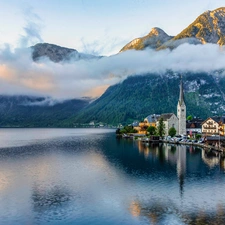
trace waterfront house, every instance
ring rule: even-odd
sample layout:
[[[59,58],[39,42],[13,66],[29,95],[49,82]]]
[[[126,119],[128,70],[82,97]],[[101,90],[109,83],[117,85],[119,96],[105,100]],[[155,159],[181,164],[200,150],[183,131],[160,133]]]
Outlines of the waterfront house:
[[[189,120],[186,122],[186,126],[187,134],[190,135],[194,135],[202,133],[202,123],[204,120],[199,118],[195,118],[191,120]]]
[[[204,136],[218,135],[221,134],[219,135],[224,135],[224,120],[225,120],[224,116],[222,117],[210,117],[206,119],[206,120],[202,122],[202,134],[204,134]]]
[[[152,114],[148,116],[144,119],[144,122],[146,122],[149,128],[150,125],[151,126],[156,127],[156,123],[158,119],[158,118],[161,116],[156,114]]]
[[[135,129],[137,130],[139,134],[146,134],[147,132],[147,128],[151,126],[157,127],[156,126],[157,119],[161,116],[160,115],[152,114],[148,116],[144,119],[145,120],[141,122],[137,125],[139,126],[134,126],[134,130]]]

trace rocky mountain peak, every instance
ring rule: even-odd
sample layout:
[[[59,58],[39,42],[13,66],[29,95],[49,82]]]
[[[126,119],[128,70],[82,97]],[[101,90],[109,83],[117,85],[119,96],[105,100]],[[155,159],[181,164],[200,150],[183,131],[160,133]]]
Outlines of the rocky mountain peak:
[[[157,27],[154,27],[154,29],[153,27],[148,35],[149,36],[155,36],[164,35],[168,36],[163,30]]]
[[[179,34],[175,36],[173,40],[176,40],[184,38],[196,38],[200,40],[202,44],[208,43],[212,43],[216,44],[223,45],[225,44],[225,7],[221,7],[223,8],[219,8],[212,11],[207,11],[202,14],[191,24]]]
[[[42,57],[46,57],[50,59],[52,61],[57,63],[62,61],[73,60],[75,61],[80,60],[88,60],[97,58],[101,58],[103,56],[96,56],[88,54],[83,53],[79,53],[77,50],[69,48],[63,47],[57,45],[46,43],[39,43],[31,47],[33,51],[32,54],[33,60],[36,61],[40,59]]]
[[[123,47],[120,52],[132,49],[138,50],[142,50],[146,48],[150,48],[159,50],[167,48],[173,49],[184,43],[194,44],[194,45],[198,44],[202,44],[211,43],[221,45],[225,45],[225,7],[222,7],[211,11],[209,10],[203,13],[192,23],[180,33],[174,37],[168,35],[161,29],[157,27],[152,28],[149,34],[143,37],[135,39]]]
[[[156,49],[160,46],[165,42],[174,37],[172,37],[168,35],[161,29],[157,27],[153,27],[155,28],[152,28],[149,34],[143,37],[137,38],[133,40],[123,47],[120,51],[121,52],[128,50],[134,49],[137,50],[142,50],[146,48],[149,48]]]
[[[39,43],[34,46],[31,47],[33,51],[32,54],[33,60],[36,61],[42,57],[47,57],[54,62],[59,62],[69,58],[70,57],[72,53],[78,53],[77,50],[63,47],[52,44],[46,43]]]

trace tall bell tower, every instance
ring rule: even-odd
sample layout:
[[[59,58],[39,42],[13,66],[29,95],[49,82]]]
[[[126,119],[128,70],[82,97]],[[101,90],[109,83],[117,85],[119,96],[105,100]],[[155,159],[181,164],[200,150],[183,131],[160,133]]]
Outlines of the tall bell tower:
[[[177,116],[179,120],[179,126],[178,124],[179,129],[177,133],[181,135],[186,135],[186,107],[184,99],[183,86],[182,78],[181,76],[180,87],[180,92],[177,108]]]

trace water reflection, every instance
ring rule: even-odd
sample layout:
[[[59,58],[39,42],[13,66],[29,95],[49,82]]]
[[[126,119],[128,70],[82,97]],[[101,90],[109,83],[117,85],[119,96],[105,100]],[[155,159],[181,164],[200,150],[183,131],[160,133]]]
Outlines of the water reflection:
[[[224,179],[215,186],[214,175],[218,178],[221,170],[225,171],[225,159],[217,152],[214,153],[203,150],[193,146],[162,144],[156,145],[144,144],[139,142],[137,143],[139,154],[144,156],[151,164],[153,167],[152,160],[157,161],[165,166],[165,171],[167,164],[175,165],[181,197],[181,205],[174,204],[174,201],[168,201],[168,198],[151,198],[143,200],[139,199],[133,200],[130,204],[129,209],[131,214],[136,217],[145,217],[149,219],[150,224],[162,224],[166,223],[171,224],[188,224],[192,225],[205,224],[211,224],[215,225],[224,224],[225,218],[225,198],[223,190],[224,185]],[[199,204],[193,205],[193,207],[187,206],[189,204],[182,202],[189,196],[194,200],[201,202],[198,198],[208,199]],[[214,204],[206,202],[210,197],[206,195],[211,195],[214,202]],[[193,181],[197,184],[196,188],[188,189]],[[202,181],[198,180],[203,178],[205,187],[200,188],[199,186]],[[206,184],[207,177],[212,178],[211,183]],[[206,191],[207,187],[205,186],[209,186],[209,190]],[[198,184],[196,179],[200,182]],[[186,188],[185,183],[187,183]]]
[[[225,164],[225,158],[220,156],[222,155],[218,152],[211,152],[201,149],[198,147],[184,145],[164,144],[145,144],[139,141],[137,144],[139,152],[142,156],[143,154],[146,160],[147,159],[153,158],[157,159],[162,163],[166,163],[168,162],[172,164],[175,164],[177,168],[177,175],[178,177],[186,175],[185,174],[187,165],[186,166],[188,154],[189,155],[197,155],[201,154],[201,157],[204,163],[210,168],[212,168],[216,166],[220,166],[220,168],[224,170]]]
[[[201,210],[197,211],[191,213],[185,210],[182,210],[172,203],[173,202],[162,201],[159,199],[155,199],[146,203],[143,203],[139,201],[131,201],[129,209],[131,214],[136,217],[144,217],[148,219],[149,223],[153,225],[162,224],[175,224],[198,225],[220,225],[224,224],[225,218],[225,205],[217,204],[215,212],[208,211],[203,208]]]
[[[137,225],[152,224],[201,224],[208,220],[214,224],[218,223],[224,219],[225,196],[224,191],[225,183],[224,158],[214,155],[210,155],[198,148],[192,146],[166,145],[145,145],[138,141],[116,139],[114,133],[99,132],[87,135],[81,135],[77,129],[77,135],[70,136],[71,132],[58,137],[58,131],[55,139],[53,134],[50,139],[33,144],[28,143],[24,146],[5,148],[0,148],[0,224],[98,224],[102,225],[109,224]]]
[[[45,188],[47,187],[41,188],[37,186],[34,186],[32,190],[32,199],[34,210],[35,211],[40,211],[51,210],[51,207],[57,207],[61,206],[66,203],[72,200],[72,195],[70,191],[65,187],[58,186],[54,186],[48,189]]]

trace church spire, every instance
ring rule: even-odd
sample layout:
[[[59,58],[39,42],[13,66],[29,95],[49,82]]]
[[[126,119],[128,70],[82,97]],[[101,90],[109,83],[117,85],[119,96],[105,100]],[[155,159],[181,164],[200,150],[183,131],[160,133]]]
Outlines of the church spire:
[[[184,97],[183,86],[182,77],[181,75],[180,85],[180,89],[179,102],[180,105],[185,104]]]
[[[186,135],[186,107],[184,99],[184,94],[183,87],[182,78],[181,76],[180,87],[180,92],[177,108],[177,115],[179,122],[179,129],[178,131],[180,135]]]

